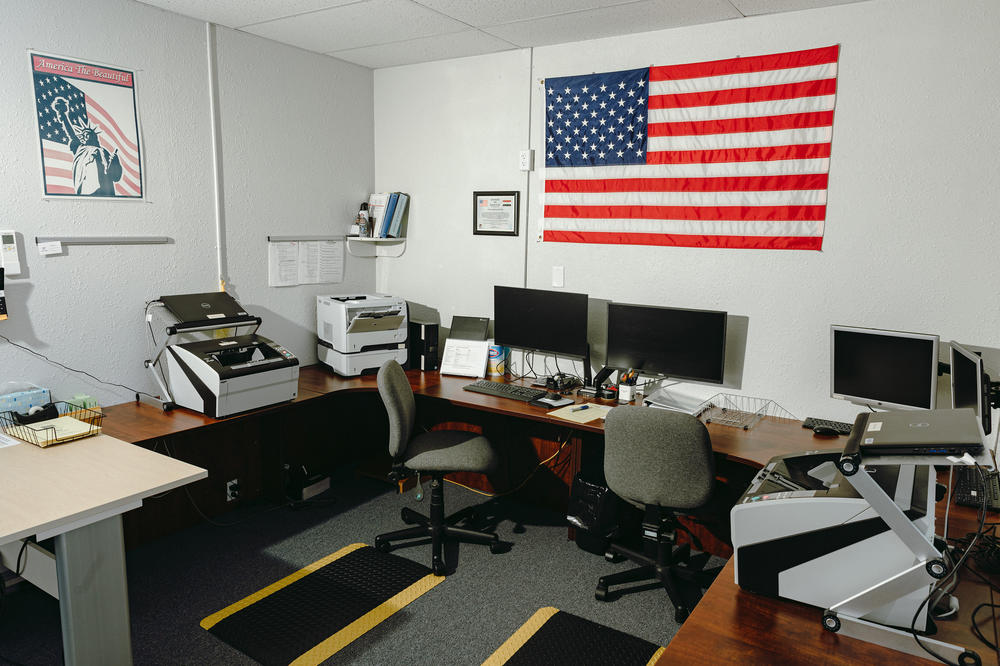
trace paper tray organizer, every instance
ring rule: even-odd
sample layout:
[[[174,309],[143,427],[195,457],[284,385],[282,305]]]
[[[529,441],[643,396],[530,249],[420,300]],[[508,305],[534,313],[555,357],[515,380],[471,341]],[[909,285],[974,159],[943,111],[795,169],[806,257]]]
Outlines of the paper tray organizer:
[[[43,448],[55,444],[100,434],[104,416],[103,412],[98,409],[84,408],[72,403],[60,401],[53,403],[57,410],[59,417],[71,417],[83,425],[70,432],[63,431],[52,425],[46,425],[46,421],[30,424],[23,424],[18,421],[16,412],[0,412],[0,429],[8,435]]]

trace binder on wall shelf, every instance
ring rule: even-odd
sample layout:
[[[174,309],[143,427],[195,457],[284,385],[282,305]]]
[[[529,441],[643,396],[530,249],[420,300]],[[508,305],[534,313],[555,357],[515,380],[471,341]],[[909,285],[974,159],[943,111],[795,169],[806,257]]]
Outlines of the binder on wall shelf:
[[[404,193],[398,193],[398,198],[388,231],[387,237],[392,238],[399,238],[401,233],[403,218],[408,202],[408,195]]]
[[[371,237],[378,237],[378,232],[385,216],[385,211],[389,198],[389,193],[374,193],[370,195],[369,204],[369,216],[372,226]]]
[[[389,194],[383,218],[379,223],[379,229],[377,237],[382,238],[386,238],[398,199],[398,192],[393,192]]]

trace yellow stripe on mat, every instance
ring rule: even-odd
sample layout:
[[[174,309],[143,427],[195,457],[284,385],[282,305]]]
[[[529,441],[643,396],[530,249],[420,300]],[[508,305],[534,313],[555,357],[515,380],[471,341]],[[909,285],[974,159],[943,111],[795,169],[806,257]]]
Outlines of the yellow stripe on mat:
[[[659,647],[650,658],[648,662],[647,661],[647,666],[652,666],[658,661],[665,651],[665,647]]]
[[[359,637],[432,588],[445,580],[444,576],[429,574],[406,588],[297,658],[292,662],[290,666],[311,666],[322,662]]]
[[[208,630],[224,619],[289,585],[328,564],[367,545],[362,543],[356,543],[345,547],[258,591],[203,619],[200,623],[201,628]]]
[[[512,635],[484,662],[482,666],[500,666],[505,663],[555,614],[560,611],[556,608],[552,607],[542,607]]]

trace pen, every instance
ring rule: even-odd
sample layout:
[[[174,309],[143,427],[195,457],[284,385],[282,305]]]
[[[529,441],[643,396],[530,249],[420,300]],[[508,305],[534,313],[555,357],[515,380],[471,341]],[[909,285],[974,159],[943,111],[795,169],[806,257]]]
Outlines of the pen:
[[[583,410],[588,409],[589,405],[585,404],[577,407],[571,408],[570,412],[574,412]]]

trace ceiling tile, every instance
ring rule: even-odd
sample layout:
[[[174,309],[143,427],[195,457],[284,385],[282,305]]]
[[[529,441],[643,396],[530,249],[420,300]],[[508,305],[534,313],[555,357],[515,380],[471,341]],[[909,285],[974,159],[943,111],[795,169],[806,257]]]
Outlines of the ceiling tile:
[[[865,0],[732,0],[733,5],[746,16],[812,9],[864,1]]]
[[[477,27],[513,22],[611,6],[632,2],[635,0],[508,0],[501,2],[494,0],[414,0],[420,4]]]
[[[462,31],[469,26],[407,0],[372,0],[245,27],[247,32],[306,49],[324,53]]]
[[[484,28],[486,32],[523,47],[555,44],[635,33],[738,18],[742,17],[728,0],[645,0],[619,6],[585,11],[529,21],[522,21]]]
[[[138,0],[143,3],[161,8],[165,10],[225,26],[235,28],[259,22],[292,16],[321,9],[358,2],[360,0]]]
[[[374,68],[386,67],[485,54],[517,48],[505,41],[477,30],[470,29],[462,32],[448,34],[446,37],[436,36],[398,42],[376,46],[371,46],[332,52],[328,55],[367,67]]]

